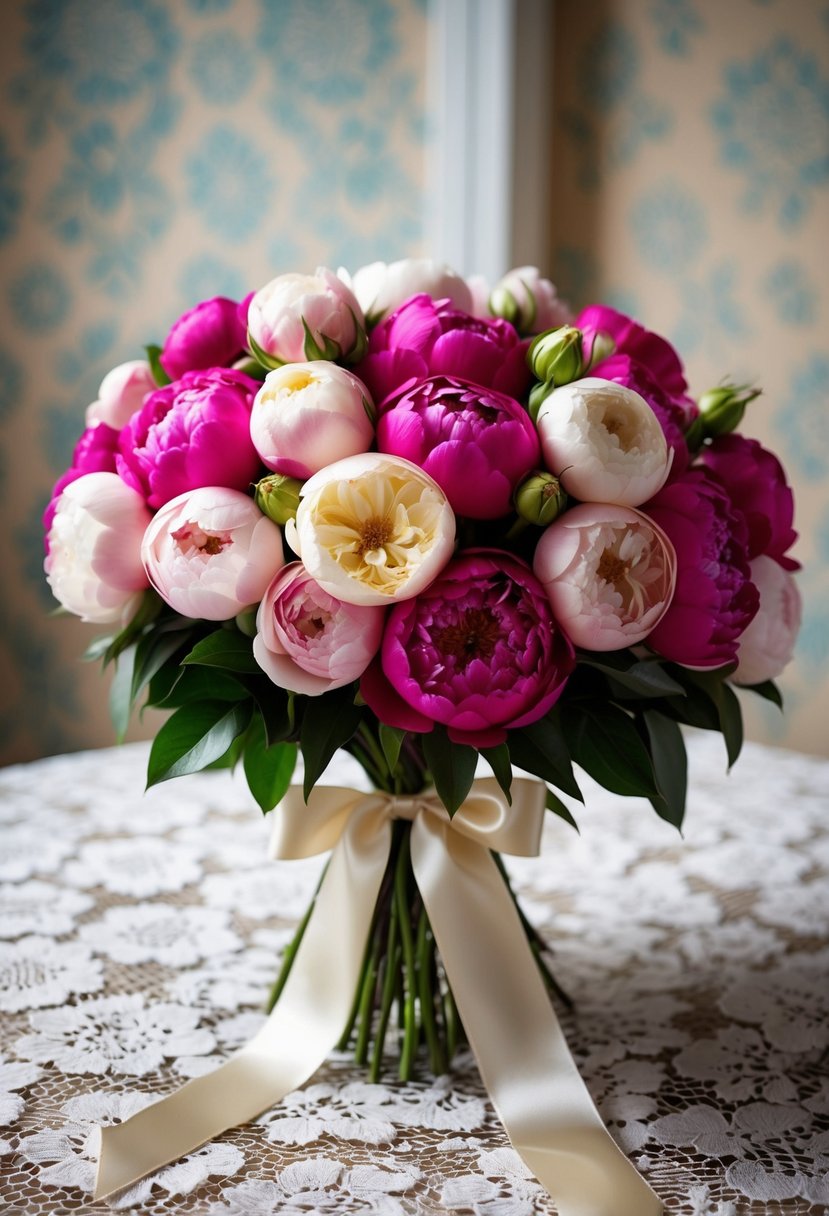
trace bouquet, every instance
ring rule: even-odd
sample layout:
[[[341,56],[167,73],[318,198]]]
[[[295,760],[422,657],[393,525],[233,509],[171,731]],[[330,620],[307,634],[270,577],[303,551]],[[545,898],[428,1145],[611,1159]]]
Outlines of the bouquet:
[[[110,704],[120,734],[137,703],[172,711],[151,746],[147,784],[213,766],[242,764],[252,795],[265,813],[276,807],[275,854],[300,857],[340,843],[317,896],[284,959],[271,1004],[340,1020],[333,1036],[378,1078],[393,1038],[404,1078],[423,1043],[433,1072],[444,1071],[466,1031],[502,1114],[510,1101],[498,1076],[522,1061],[488,1066],[487,1028],[475,1025],[485,962],[475,962],[473,901],[495,906],[512,933],[494,966],[496,983],[565,998],[549,968],[543,944],[515,904],[500,851],[533,852],[544,808],[575,823],[569,803],[581,799],[574,764],[618,795],[646,797],[658,815],[680,826],[687,792],[682,724],[722,732],[731,764],[743,740],[736,684],[781,704],[775,680],[790,659],[801,615],[793,561],[793,497],[777,457],[737,430],[756,390],[727,382],[692,400],[679,357],[667,341],[614,309],[593,305],[572,318],[549,282],[528,266],[509,273],[490,293],[433,262],[413,260],[346,273],[282,274],[240,303],[217,296],[179,317],[161,346],[109,373],[45,515],[47,579],[63,609],[112,631],[87,653],[117,667]],[[339,748],[357,758],[377,795],[332,790],[318,782]],[[332,998],[304,990],[342,956],[349,959]],[[332,963],[322,940],[339,919],[350,937]],[[523,951],[533,964],[508,980],[509,955]],[[539,1004],[535,1037],[558,1032]],[[524,1157],[544,1181],[545,1166],[530,1147]],[[515,1144],[521,1119],[503,1116]],[[301,755],[302,793],[290,783]]]

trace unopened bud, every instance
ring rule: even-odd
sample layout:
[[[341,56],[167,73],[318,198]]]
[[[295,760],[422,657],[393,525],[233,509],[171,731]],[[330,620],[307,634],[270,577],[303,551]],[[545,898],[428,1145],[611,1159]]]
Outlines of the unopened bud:
[[[725,384],[709,390],[702,395],[698,403],[705,438],[711,438],[732,432],[739,426],[748,404],[759,396],[761,391],[748,385]]]
[[[540,526],[546,526],[554,521],[566,509],[568,498],[557,477],[547,472],[536,472],[525,479],[517,488],[514,494],[514,506],[519,516],[528,522]]]
[[[528,400],[528,412],[534,423],[537,422],[538,414],[541,406],[544,401],[556,387],[555,383],[547,382],[539,382],[534,385],[530,392]]]
[[[582,351],[582,334],[580,330],[567,324],[541,334],[532,341],[527,354],[528,365],[538,380],[559,385],[565,384],[577,379],[584,374],[584,363]]]
[[[615,340],[608,334],[602,331],[597,331],[593,337],[589,353],[585,352],[585,374],[589,373],[591,369],[614,354],[616,350]]]
[[[299,503],[299,494],[303,483],[297,479],[279,474],[271,474],[258,482],[255,492],[255,502],[262,512],[282,527],[288,520],[296,517]]]

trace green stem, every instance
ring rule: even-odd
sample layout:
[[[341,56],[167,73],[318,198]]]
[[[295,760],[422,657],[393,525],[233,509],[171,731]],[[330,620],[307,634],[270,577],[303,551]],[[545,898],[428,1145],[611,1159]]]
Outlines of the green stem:
[[[428,919],[425,908],[421,903],[417,933],[417,951],[419,992],[421,1020],[429,1051],[431,1072],[436,1076],[443,1074],[447,1069],[444,1049],[441,1041],[435,1016],[434,993],[432,982],[432,962],[434,947],[434,939],[429,931]]]
[[[383,774],[383,780],[379,783],[381,788],[389,790],[389,783],[393,776],[390,770],[384,753],[378,741],[364,723],[360,724],[357,732],[362,744],[369,753],[377,770]]]
[[[348,749],[351,753],[364,769],[374,785],[379,789],[386,789],[386,775],[379,772],[365,749],[353,738],[348,745]]]
[[[281,967],[271,991],[266,1007],[266,1012],[270,1014],[283,990],[316,903],[317,896],[320,890],[327,868],[326,863],[316,887],[315,891],[292,940],[286,948]]]
[[[381,954],[382,943],[381,936],[376,933],[363,979],[358,1011],[359,1025],[354,1057],[356,1063],[362,1066],[367,1063],[372,1024],[373,1012],[377,989],[377,977]]]
[[[373,932],[372,928],[367,942],[353,998],[352,1004],[346,1024],[342,1034],[336,1045],[338,1051],[346,1050],[355,1026],[360,1008],[361,995],[366,974],[369,965]]]
[[[405,993],[403,1015],[403,1040],[399,1063],[399,1078],[407,1082],[411,1077],[413,1061],[417,1046],[418,1028],[416,1013],[416,998],[417,984],[414,949],[410,919],[410,905],[407,879],[410,867],[409,832],[402,840],[395,873],[395,894],[404,965]]]
[[[463,1029],[456,1003],[451,988],[447,985],[443,1005],[444,1022],[446,1027],[446,1043],[448,1063],[454,1058],[459,1042],[463,1036]]]
[[[398,977],[400,962],[400,944],[398,938],[398,929],[396,901],[392,901],[390,914],[381,1005],[370,1069],[370,1081],[374,1083],[379,1082],[384,1044]]]

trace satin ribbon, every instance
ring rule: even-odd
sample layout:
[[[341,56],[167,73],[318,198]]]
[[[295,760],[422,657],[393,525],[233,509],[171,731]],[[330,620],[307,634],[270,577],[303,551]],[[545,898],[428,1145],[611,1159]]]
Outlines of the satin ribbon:
[[[317,786],[306,803],[294,787],[276,810],[271,854],[279,858],[304,858],[334,849],[290,974],[277,1004],[258,1035],[214,1072],[196,1079],[117,1126],[103,1128],[95,1199],[105,1198],[232,1127],[251,1120],[305,1082],[317,1070],[339,1038],[350,1011],[378,893],[389,856],[392,818],[411,819],[411,863],[462,1020],[485,1085],[514,1147],[556,1203],[560,1216],[660,1216],[661,1202],[610,1137],[572,1059],[511,898],[489,850],[527,856],[537,856],[544,816],[544,785],[527,779],[513,782],[511,807],[493,779],[475,780],[468,799],[451,820],[434,792],[407,798]]]

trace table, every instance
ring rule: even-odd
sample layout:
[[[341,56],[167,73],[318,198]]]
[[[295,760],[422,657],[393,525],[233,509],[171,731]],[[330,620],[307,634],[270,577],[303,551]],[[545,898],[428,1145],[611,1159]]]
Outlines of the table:
[[[98,1124],[118,1120],[216,1064],[254,1032],[282,949],[314,888],[321,862],[266,862],[267,826],[238,776],[214,772],[178,780],[144,793],[145,745],[53,758],[0,771],[0,1208],[7,1213],[105,1213],[110,1207],[216,1216],[264,1216],[284,1212],[530,1216],[555,1210],[510,1148],[468,1056],[448,1077],[398,1084],[391,1065],[383,1084],[367,1085],[346,1055],[334,1055],[309,1084],[252,1124],[231,1132],[109,1203],[91,1203]],[[561,1020],[584,1077],[610,1129],[673,1213],[696,1216],[822,1212],[829,1201],[829,1079],[826,1067],[829,976],[829,762],[748,744],[730,777],[720,737],[690,733],[691,792],[683,839],[640,800],[621,800],[584,781],[588,806],[576,810],[582,835],[550,815],[541,858],[509,863],[527,913],[551,944],[554,970],[577,1004]],[[348,779],[341,766],[328,779]]]

